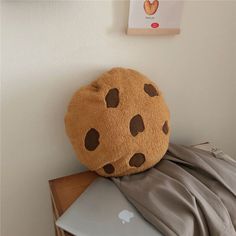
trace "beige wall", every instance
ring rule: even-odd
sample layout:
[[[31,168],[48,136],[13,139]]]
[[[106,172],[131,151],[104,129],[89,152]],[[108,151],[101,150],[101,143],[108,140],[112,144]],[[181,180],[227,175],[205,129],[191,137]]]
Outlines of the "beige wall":
[[[236,86],[235,53],[236,45],[235,22],[236,2],[223,1],[219,2],[211,1],[186,2],[183,14],[181,35],[174,37],[128,37],[124,33],[127,24],[128,10],[128,3],[123,1],[112,2],[108,1],[49,2],[45,1],[31,2],[15,2],[5,1],[2,10],[2,46],[3,52],[2,105],[3,153],[2,168],[3,180],[2,217],[2,236],[53,236],[53,228],[51,210],[47,180],[71,173],[80,171],[82,168],[76,160],[74,153],[64,133],[63,118],[70,97],[76,88],[89,82],[105,70],[114,66],[132,67],[141,71],[157,82],[164,92],[172,114],[172,142],[191,144],[210,140],[230,154],[236,156],[235,104]]]

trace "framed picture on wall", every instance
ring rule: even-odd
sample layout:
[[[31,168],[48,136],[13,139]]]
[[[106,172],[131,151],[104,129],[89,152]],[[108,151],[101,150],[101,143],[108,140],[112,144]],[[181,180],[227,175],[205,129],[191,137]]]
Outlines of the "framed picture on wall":
[[[180,33],[180,24],[181,16],[183,5],[183,1],[179,1],[173,0],[174,1],[166,0],[130,0],[129,18],[127,34],[130,35],[174,35]]]

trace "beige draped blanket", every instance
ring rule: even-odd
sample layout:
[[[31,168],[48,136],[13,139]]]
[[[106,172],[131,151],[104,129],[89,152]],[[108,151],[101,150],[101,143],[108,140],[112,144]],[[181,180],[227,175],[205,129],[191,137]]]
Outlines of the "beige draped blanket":
[[[143,216],[148,221],[152,224],[165,236],[205,236],[209,235],[214,236],[220,235],[225,236],[236,236],[236,162],[221,152],[220,154],[215,156],[210,152],[191,147],[186,147],[170,144],[168,151],[162,160],[154,167],[142,173],[113,179],[115,183],[121,191]]]

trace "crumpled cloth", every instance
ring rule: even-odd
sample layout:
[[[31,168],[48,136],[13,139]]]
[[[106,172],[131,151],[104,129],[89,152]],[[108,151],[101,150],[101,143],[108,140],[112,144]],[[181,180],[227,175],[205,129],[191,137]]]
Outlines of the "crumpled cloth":
[[[160,232],[166,236],[209,236],[207,235],[216,236],[220,235],[225,236],[232,236],[236,235],[236,162],[229,158],[222,158],[222,152],[220,158],[216,157],[210,152],[191,147],[186,147],[174,144],[170,144],[168,151],[160,162],[152,168],[142,173],[112,179],[119,189],[136,208],[146,220],[150,222]]]

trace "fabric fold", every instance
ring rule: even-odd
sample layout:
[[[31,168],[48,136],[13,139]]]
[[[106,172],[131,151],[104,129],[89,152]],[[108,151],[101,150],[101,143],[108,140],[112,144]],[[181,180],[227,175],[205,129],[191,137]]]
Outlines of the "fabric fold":
[[[138,174],[116,178],[112,178],[120,190],[144,217],[148,221],[156,227],[163,235],[194,236],[220,235],[229,236],[236,236],[236,163],[226,158],[217,158],[210,153],[196,148],[170,144],[168,151],[161,161],[157,165],[146,171]]]

